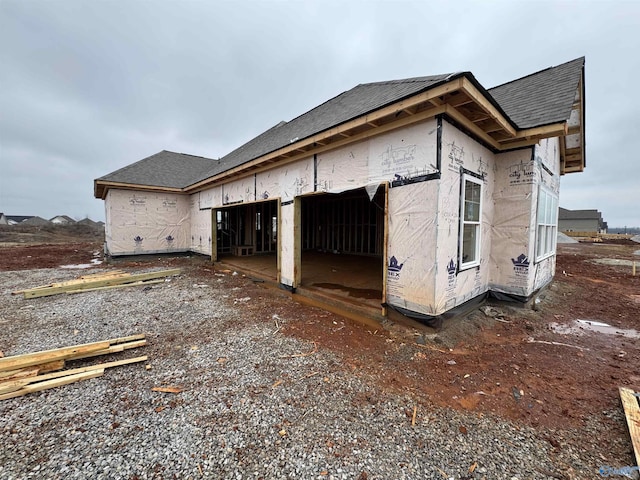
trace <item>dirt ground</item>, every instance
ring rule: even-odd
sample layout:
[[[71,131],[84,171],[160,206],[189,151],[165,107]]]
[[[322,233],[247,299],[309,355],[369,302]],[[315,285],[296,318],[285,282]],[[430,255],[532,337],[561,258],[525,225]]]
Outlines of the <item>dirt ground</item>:
[[[626,386],[640,392],[640,245],[629,240],[612,243],[559,244],[555,279],[551,286],[542,292],[534,309],[493,304],[487,314],[477,310],[466,318],[448,321],[440,332],[417,331],[399,326],[386,330],[372,330],[316,308],[306,307],[290,300],[289,294],[239,275],[233,278],[250,296],[261,300],[247,306],[247,316],[272,321],[272,313],[285,311],[299,321],[289,323],[280,331],[309,341],[339,354],[347,368],[356,369],[374,378],[380,391],[409,391],[421,400],[420,411],[427,412],[431,403],[477,413],[496,415],[550,433],[548,440],[559,453],[564,441],[583,442],[585,448],[597,452],[604,461],[611,456],[633,459],[630,440],[621,413],[618,386]],[[73,243],[24,244],[19,242],[3,243],[0,237],[0,271],[55,267],[89,263],[102,248],[101,240],[84,238]],[[152,260],[163,266],[178,265],[202,282],[215,281],[215,268],[203,256],[140,260],[120,260],[111,264],[115,268],[139,268]],[[588,324],[576,325],[577,319],[603,322],[612,326],[611,333],[591,332]],[[598,424],[598,438],[581,438],[581,429],[591,429]],[[638,262],[638,273],[633,277],[631,263]]]

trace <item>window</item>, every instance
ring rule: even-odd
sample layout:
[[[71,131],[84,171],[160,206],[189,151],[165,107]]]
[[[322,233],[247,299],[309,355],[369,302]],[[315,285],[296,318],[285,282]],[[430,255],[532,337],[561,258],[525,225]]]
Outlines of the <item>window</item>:
[[[536,260],[541,260],[555,254],[557,235],[558,197],[541,187],[538,192],[536,244]]]
[[[482,181],[466,174],[463,177],[463,186],[461,198],[461,203],[462,209],[460,231],[461,236],[460,243],[460,256],[459,261],[461,269],[467,268],[479,265],[480,261],[480,241],[482,210]]]

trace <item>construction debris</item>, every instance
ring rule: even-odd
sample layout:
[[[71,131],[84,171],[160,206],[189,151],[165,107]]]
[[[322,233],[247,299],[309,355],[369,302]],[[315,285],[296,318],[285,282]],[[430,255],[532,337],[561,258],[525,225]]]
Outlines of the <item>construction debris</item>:
[[[77,360],[95,356],[119,352],[129,349],[147,345],[143,333],[109,340],[19,355],[0,358],[0,400],[12,398],[103,375],[105,369],[122,365],[146,361],[148,356],[143,356],[93,365],[85,367],[64,370],[66,361]]]
[[[634,451],[637,465],[640,465],[640,408],[639,404],[640,398],[640,393],[637,393],[630,389],[623,387],[619,387],[619,391],[626,417],[628,427]]]
[[[128,273],[120,270],[116,270],[105,273],[81,276],[78,279],[35,287],[30,289],[21,290],[12,292],[12,295],[23,294],[25,298],[34,298],[66,293],[77,293],[105,289],[154,284],[165,282],[164,278],[180,274],[181,269],[171,269],[166,270],[136,274]]]

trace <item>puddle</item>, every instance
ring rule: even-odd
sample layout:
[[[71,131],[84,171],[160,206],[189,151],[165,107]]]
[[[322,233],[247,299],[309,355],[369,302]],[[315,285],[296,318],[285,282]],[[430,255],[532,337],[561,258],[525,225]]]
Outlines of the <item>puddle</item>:
[[[602,258],[598,259],[590,260],[594,263],[616,266],[632,266],[634,262],[630,260],[619,259],[607,258]]]
[[[553,331],[560,334],[575,334],[580,335],[589,332],[611,335],[617,335],[635,339],[640,339],[640,331],[632,329],[623,329],[615,327],[603,322],[579,319],[568,325],[555,323],[551,323],[550,326]]]
[[[337,284],[331,283],[314,283],[313,286],[327,289],[340,290],[348,293],[349,296],[357,298],[368,299],[380,299],[383,293],[379,290],[371,289],[356,288],[352,288]]]
[[[92,258],[91,263],[85,264],[78,264],[64,265],[60,266],[60,268],[65,269],[85,269],[93,267],[102,263],[102,261],[98,259],[93,259]]]

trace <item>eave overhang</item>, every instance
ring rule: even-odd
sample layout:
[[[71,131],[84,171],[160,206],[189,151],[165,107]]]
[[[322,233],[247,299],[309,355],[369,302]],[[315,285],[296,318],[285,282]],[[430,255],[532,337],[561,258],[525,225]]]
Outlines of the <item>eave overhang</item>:
[[[183,188],[177,188],[158,186],[136,184],[106,181],[98,179],[94,181],[94,197],[98,199],[105,199],[109,189],[119,189],[141,191],[176,193],[180,194],[185,192]]]
[[[585,87],[584,66],[583,66],[580,80],[575,95],[567,125],[568,130],[566,135],[562,137],[560,142],[561,158],[561,174],[578,172],[582,172],[586,165],[585,136]]]
[[[524,129],[517,128],[490,94],[467,72],[459,74],[440,84],[424,91],[290,144],[183,188],[171,188],[136,185],[96,180],[94,188],[95,197],[104,199],[109,188],[119,188],[191,194],[212,186],[272,168],[274,164],[282,165],[403,127],[424,121],[441,115],[451,120],[494,152],[503,152],[533,145],[545,138],[561,137],[561,174],[583,171],[584,167],[584,67],[570,117],[565,121]]]

